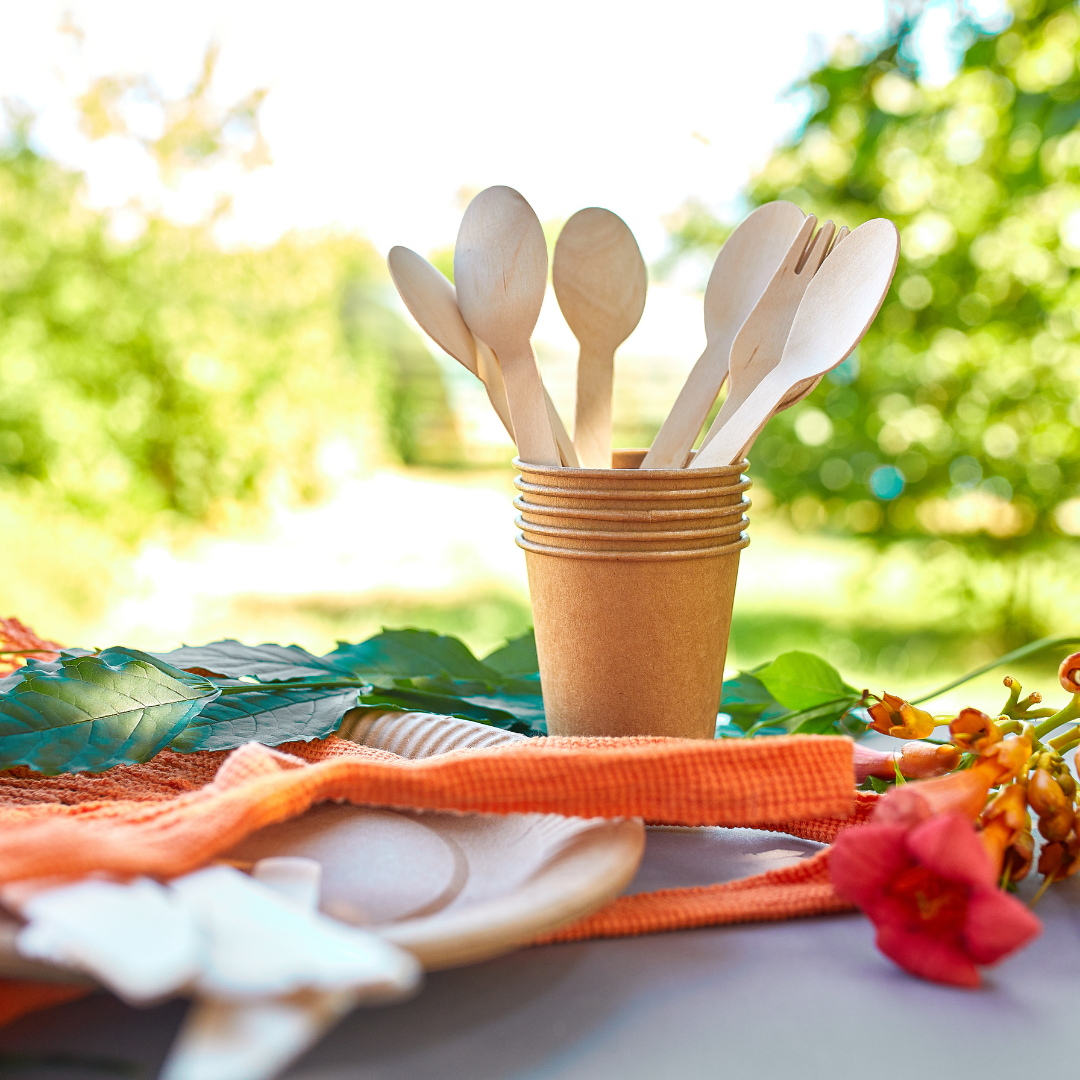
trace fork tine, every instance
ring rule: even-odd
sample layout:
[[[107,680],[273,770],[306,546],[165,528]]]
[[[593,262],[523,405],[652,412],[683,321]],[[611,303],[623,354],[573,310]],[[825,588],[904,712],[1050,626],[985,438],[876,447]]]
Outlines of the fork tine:
[[[796,272],[801,274],[804,269],[809,267],[811,277],[815,274],[824,259],[829,247],[835,227],[831,221],[827,221],[816,234],[808,246]]]
[[[841,226],[837,233],[834,241],[829,251],[830,255],[832,251],[834,251],[841,241],[850,234],[850,229],[846,226]]]
[[[813,273],[816,273],[827,256],[831,249],[831,245],[836,228],[832,220],[827,220],[818,233],[814,242],[816,246],[811,261]],[[820,245],[816,242],[821,239]]]
[[[800,231],[792,242],[779,270],[797,273],[804,261],[817,221],[816,217],[811,214],[806,217]]]

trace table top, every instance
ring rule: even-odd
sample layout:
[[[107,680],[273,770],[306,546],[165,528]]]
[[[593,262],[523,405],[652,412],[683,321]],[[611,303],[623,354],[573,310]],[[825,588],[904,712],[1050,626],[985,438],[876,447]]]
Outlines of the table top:
[[[713,1080],[717,1078],[856,1080],[964,1080],[978,1076],[1062,1075],[1075,1069],[1077,1005],[1080,1001],[1080,876],[1051,889],[1038,906],[1046,931],[1032,946],[987,973],[987,986],[975,992],[935,986],[907,976],[875,950],[871,924],[858,914],[767,924],[744,925],[526,949],[485,964],[430,975],[422,992],[409,1003],[353,1012],[283,1075],[289,1080]],[[102,1080],[104,1059],[139,1065],[125,1075],[154,1076],[185,1011],[181,1001],[148,1010],[131,1009],[105,994],[21,1019],[0,1032],[0,1064],[13,1080]],[[730,880],[785,864],[818,849],[812,842],[752,830],[650,828],[645,858],[629,892]],[[12,1056],[54,1055],[57,1068],[8,1069]]]

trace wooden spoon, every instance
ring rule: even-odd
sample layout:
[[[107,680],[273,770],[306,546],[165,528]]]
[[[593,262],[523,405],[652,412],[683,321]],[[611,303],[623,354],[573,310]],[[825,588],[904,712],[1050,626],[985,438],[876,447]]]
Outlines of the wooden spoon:
[[[770,417],[788,409],[801,402],[813,392],[824,378],[824,373],[813,378],[803,380],[796,384],[770,414]],[[849,235],[851,230],[845,225],[839,229],[829,251],[830,255],[845,237]]]
[[[454,287],[437,269],[415,252],[400,246],[392,249],[388,256],[389,270],[402,300],[419,325],[436,344],[482,381],[492,405],[512,440],[514,433],[501,368],[491,348],[474,337],[461,316]],[[577,466],[578,462],[573,444],[545,388],[545,403],[564,465]]]
[[[730,418],[764,376],[779,361],[794,317],[806,288],[828,253],[835,227],[830,220],[814,235],[817,217],[809,215],[763,294],[737,334],[730,350],[727,396],[699,449],[703,449]]]
[[[707,343],[640,467],[644,469],[675,469],[683,466],[727,374],[730,349],[736,334],[766,288],[803,224],[805,214],[791,202],[777,201],[758,208],[745,219],[728,238],[717,257],[706,289],[704,302]]]
[[[839,364],[853,351],[876,316],[891,283],[898,259],[899,238],[895,225],[886,219],[873,219],[852,232],[822,266],[808,286],[791,327],[780,362],[762,380],[728,422],[693,460],[691,468],[717,467],[737,462],[777,407],[802,381],[813,380]]]
[[[611,469],[613,363],[615,350],[637,326],[643,311],[647,287],[647,270],[634,236],[622,219],[606,209],[591,207],[576,212],[563,226],[554,250],[553,283],[558,305],[580,345],[578,364],[574,440],[583,467]]]
[[[499,358],[520,458],[532,464],[560,466],[561,460],[546,409],[543,386],[530,339],[543,303],[547,277],[547,249],[542,227],[531,207],[519,193],[507,186],[493,186],[479,193],[467,207],[459,229],[455,251],[454,268],[459,308],[466,324],[475,336],[488,343]]]
[[[800,381],[791,390],[772,412],[771,416],[788,409],[801,402],[813,392],[824,378],[824,373],[813,378]],[[845,225],[838,230],[829,250],[830,254],[835,251],[837,246],[846,236],[850,235],[851,230]]]

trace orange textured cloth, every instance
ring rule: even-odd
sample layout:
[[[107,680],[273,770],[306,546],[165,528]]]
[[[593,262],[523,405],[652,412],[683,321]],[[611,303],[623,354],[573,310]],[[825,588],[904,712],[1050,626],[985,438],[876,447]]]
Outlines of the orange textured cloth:
[[[796,736],[744,741],[534,738],[484,750],[464,750],[414,761],[335,738],[287,746],[288,754],[253,743],[225,755],[163,753],[148,765],[119,767],[103,775],[107,798],[94,798],[95,781],[87,777],[35,778],[21,769],[0,780],[0,881],[104,871],[169,878],[194,870],[261,827],[294,817],[316,803],[332,799],[392,807],[502,813],[541,812],[586,817],[637,817],[679,825],[765,825],[794,819],[849,816],[854,807],[850,741],[842,738]],[[184,791],[185,766],[205,780],[212,757],[220,763],[210,783]]]
[[[197,869],[262,827],[294,817],[319,802],[333,799],[387,807],[496,813],[544,812],[586,817],[638,817],[668,824],[760,827],[829,842],[842,826],[863,819],[870,804],[853,790],[851,742],[841,737],[793,736],[755,740],[595,739],[543,738],[413,760],[334,738],[270,749],[253,742],[231,753],[160,754],[148,764],[116,767],[101,775],[69,775],[45,778],[20,768],[0,775],[0,882],[103,871],[168,879]],[[831,890],[823,852],[798,866],[723,885],[621,897],[596,914],[543,940],[551,942],[628,935],[729,922],[780,919],[849,909]],[[6,988],[9,1000],[19,998],[13,983]],[[27,983],[27,1001],[38,992]]]
[[[598,938],[631,936],[681,929],[747,922],[775,921],[855,910],[855,906],[839,898],[832,889],[828,868],[828,848],[794,866],[774,870],[752,877],[716,885],[661,890],[620,897],[589,917],[537,940],[537,944]],[[829,844],[841,829],[866,821],[878,796],[870,793],[856,793],[857,801],[854,814],[845,821],[829,820],[791,821],[762,827]]]
[[[0,1028],[24,1015],[86,997],[95,992],[94,988],[81,984],[40,982],[0,978]]]

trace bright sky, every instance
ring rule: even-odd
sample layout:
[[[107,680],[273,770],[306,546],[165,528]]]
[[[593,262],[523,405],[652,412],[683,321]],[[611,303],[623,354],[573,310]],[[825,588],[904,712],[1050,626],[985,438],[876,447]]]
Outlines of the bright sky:
[[[803,102],[782,96],[789,84],[825,55],[842,34],[879,38],[886,20],[885,0],[776,0],[748,5],[722,0],[547,0],[542,4],[509,4],[504,0],[418,0],[412,3],[308,1],[302,4],[243,0],[187,0],[181,5],[139,0],[0,0],[0,94],[24,99],[41,115],[35,137],[49,153],[86,171],[91,202],[119,207],[135,196],[180,218],[198,216],[217,189],[232,192],[236,212],[220,229],[224,242],[267,242],[291,228],[338,226],[365,233],[384,251],[398,242],[424,252],[453,241],[461,211],[459,192],[501,182],[519,188],[545,221],[594,203],[608,206],[628,220],[650,262],[664,250],[663,218],[691,196],[719,209],[730,208],[754,167],[802,116]],[[147,156],[128,139],[89,142],[78,133],[71,101],[96,75],[147,72],[168,95],[181,95],[197,75],[204,48],[212,37],[223,45],[216,93],[229,103],[260,86],[270,90],[261,116],[274,164],[255,173],[194,176],[177,192],[163,189]],[[933,0],[920,45],[931,79],[948,70],[952,0]],[[57,29],[66,10],[86,35],[81,49]]]

